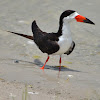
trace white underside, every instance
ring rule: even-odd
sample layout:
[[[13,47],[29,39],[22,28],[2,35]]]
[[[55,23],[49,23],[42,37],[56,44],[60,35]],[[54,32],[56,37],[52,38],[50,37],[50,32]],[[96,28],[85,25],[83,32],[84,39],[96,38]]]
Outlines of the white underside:
[[[61,48],[57,51],[59,52],[54,53],[54,55],[59,55],[63,54],[67,51],[68,51],[72,43],[71,33],[70,28],[67,22],[64,22],[63,25],[62,32],[62,36],[59,37],[59,39],[58,43],[60,47]]]
[[[61,55],[68,51],[72,43],[72,39],[71,38],[67,40],[63,40],[62,43],[60,40],[58,44],[60,45],[60,49],[55,53],[53,54],[56,55]]]

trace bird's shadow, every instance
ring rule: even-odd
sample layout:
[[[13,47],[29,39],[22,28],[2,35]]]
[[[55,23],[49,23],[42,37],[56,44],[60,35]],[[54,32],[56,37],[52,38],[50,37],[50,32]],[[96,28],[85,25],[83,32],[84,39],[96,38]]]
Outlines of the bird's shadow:
[[[61,71],[69,71],[78,72],[82,72],[77,70],[72,69],[62,66],[61,67]],[[59,70],[59,66],[53,66],[45,65],[45,66],[44,70],[45,69],[58,70]],[[39,59],[35,59],[34,62],[37,66],[42,67],[44,65]]]
[[[42,67],[44,65],[39,59],[35,59],[34,62],[27,61],[23,60],[12,59],[10,60],[14,60],[14,63],[19,63],[20,65],[24,65],[25,68],[25,65],[32,66],[30,65],[34,65],[32,64],[39,66],[37,67]],[[44,69],[56,70],[59,71],[59,66],[55,66],[45,65],[45,68]],[[68,67],[61,66],[61,71],[67,71],[78,72],[82,72],[77,70],[76,70],[68,68]],[[28,66],[28,68],[29,68],[29,67]]]

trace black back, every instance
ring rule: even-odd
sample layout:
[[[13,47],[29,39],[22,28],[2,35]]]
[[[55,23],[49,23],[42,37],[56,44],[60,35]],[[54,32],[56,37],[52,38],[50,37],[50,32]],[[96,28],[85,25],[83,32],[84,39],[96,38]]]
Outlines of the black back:
[[[33,21],[32,26],[32,30],[34,37],[34,41],[37,45],[39,48],[43,53],[52,54],[58,51],[59,49],[59,45],[57,43],[58,39],[59,40],[57,36],[57,33],[50,33],[42,32],[39,28],[36,23],[36,21]]]

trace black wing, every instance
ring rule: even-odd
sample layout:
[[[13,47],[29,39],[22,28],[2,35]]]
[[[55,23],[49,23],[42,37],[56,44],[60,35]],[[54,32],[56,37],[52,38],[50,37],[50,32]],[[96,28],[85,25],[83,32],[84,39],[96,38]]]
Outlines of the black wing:
[[[70,49],[63,54],[66,54],[68,55],[71,54],[75,47],[75,42],[73,41],[70,48],[68,48]]]
[[[59,45],[57,44],[58,38],[56,34],[57,33],[47,33],[40,30],[36,23],[36,21],[33,21],[32,26],[32,30],[34,37],[34,41],[42,52],[44,53],[51,54],[57,52],[59,49]]]

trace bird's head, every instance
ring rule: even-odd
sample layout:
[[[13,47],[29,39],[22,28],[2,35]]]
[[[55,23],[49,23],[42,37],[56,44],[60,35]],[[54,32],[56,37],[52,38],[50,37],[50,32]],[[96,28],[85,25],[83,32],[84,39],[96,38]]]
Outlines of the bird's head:
[[[66,22],[70,22],[74,20],[76,20],[78,22],[82,22],[95,25],[92,21],[85,17],[77,13],[76,11],[72,10],[67,10],[63,12],[60,17],[60,20]]]

